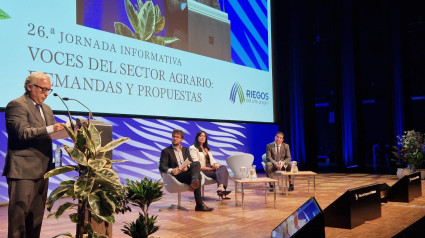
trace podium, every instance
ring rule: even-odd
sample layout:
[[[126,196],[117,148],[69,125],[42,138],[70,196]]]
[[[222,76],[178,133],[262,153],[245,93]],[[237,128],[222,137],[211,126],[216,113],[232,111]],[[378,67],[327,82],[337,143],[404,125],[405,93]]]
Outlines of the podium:
[[[394,184],[393,184],[389,190],[387,197],[386,197],[388,201],[395,202],[403,202],[408,203],[417,198],[422,196],[421,179],[420,172],[416,172],[409,175],[406,175],[400,179]]]
[[[349,189],[326,208],[324,210],[325,226],[348,229],[352,229],[368,221],[381,217],[381,206],[380,187],[378,183],[350,189]]]

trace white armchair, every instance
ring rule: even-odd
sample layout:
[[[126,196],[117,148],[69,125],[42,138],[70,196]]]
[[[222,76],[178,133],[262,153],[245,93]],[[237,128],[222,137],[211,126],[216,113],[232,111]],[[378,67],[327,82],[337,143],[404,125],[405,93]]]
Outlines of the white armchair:
[[[230,168],[233,173],[233,179],[241,179],[242,175],[240,171],[240,167],[245,167],[249,170],[252,165],[254,160],[254,156],[252,154],[244,153],[240,153],[242,154],[238,154],[230,156],[226,159],[227,164]]]
[[[184,210],[188,211],[189,210],[181,206],[181,192],[184,192],[189,191],[189,185],[180,182],[173,176],[169,174],[160,172],[162,173],[160,173],[164,183],[164,187],[168,193],[178,193],[178,205],[176,205],[172,204],[171,207],[167,208],[168,209],[177,209]],[[201,178],[200,182],[201,182],[200,186],[202,186],[205,184],[205,180],[206,176],[201,173]]]
[[[204,197],[204,186],[207,185],[213,184],[217,184],[217,181],[213,179],[208,177],[202,172],[201,171],[201,175],[203,178],[204,182],[202,186],[202,197]]]
[[[265,152],[262,156],[262,162],[261,163],[265,172],[266,172],[266,168],[267,160],[266,154]]]

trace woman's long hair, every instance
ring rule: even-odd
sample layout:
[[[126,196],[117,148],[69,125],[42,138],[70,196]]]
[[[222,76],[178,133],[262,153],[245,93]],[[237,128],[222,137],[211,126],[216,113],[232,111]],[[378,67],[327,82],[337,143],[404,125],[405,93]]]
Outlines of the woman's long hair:
[[[199,151],[202,152],[202,148],[200,146],[198,139],[201,134],[204,133],[206,138],[204,143],[203,146],[203,147],[209,151],[210,149],[208,145],[208,141],[206,132],[201,130],[202,131],[199,131],[196,135],[194,144],[196,148],[198,148]]]

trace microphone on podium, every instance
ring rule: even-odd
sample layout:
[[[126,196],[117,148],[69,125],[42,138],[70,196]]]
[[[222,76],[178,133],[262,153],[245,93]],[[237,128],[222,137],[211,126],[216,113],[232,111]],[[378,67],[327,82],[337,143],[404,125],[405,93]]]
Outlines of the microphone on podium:
[[[66,101],[71,100],[76,101],[84,107],[89,111],[89,115],[88,120],[90,120],[90,116],[91,117],[93,121],[93,115],[90,109],[84,104],[80,101],[79,100],[66,97],[65,97],[62,99]]]
[[[62,98],[63,97],[61,97],[56,93],[52,94],[56,97],[59,97],[61,101],[62,101],[65,106],[67,110],[70,122],[71,127],[74,132],[74,126],[72,120],[71,114],[66,104]]]

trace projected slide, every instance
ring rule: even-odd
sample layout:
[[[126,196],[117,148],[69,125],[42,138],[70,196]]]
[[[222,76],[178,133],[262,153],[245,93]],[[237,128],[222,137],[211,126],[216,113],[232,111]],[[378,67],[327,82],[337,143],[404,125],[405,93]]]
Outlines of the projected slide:
[[[130,115],[259,122],[273,122],[273,107],[271,53],[270,2],[265,0],[236,1],[154,0],[129,0],[107,1],[99,0],[25,1],[6,1],[0,5],[0,9],[5,15],[0,20],[0,27],[2,31],[0,67],[2,74],[0,108],[4,108],[9,101],[20,96],[24,92],[23,81],[31,71],[41,71],[50,75],[53,91],[64,97],[74,98],[83,102],[95,113],[107,113],[121,115]],[[45,101],[55,110],[63,111],[64,107],[58,98],[51,96]],[[81,105],[68,103],[71,111],[86,111]]]

